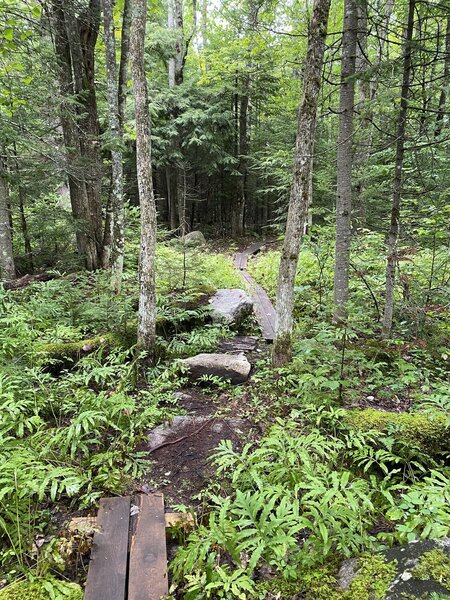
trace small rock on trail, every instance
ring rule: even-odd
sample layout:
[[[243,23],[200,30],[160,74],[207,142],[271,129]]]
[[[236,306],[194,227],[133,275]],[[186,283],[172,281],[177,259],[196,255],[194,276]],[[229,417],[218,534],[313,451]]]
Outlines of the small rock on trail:
[[[190,379],[196,380],[205,375],[217,376],[229,381],[234,384],[240,384],[247,381],[251,369],[251,365],[244,354],[228,354],[212,353],[210,354],[204,353],[179,361],[187,368]]]

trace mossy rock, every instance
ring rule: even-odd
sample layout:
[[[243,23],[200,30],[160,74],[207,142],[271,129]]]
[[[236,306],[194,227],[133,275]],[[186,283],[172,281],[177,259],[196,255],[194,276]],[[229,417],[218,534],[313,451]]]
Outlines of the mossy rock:
[[[376,362],[383,362],[389,364],[393,363],[401,357],[401,352],[398,346],[394,345],[390,342],[383,340],[366,340],[362,349],[367,358],[374,360]]]
[[[281,576],[259,584],[259,589],[270,592],[274,597],[280,597],[284,600],[303,598],[307,600],[383,600],[389,587],[396,575],[396,563],[387,561],[383,556],[366,554],[357,559],[351,559],[357,561],[358,569],[354,576],[347,586],[343,587],[339,578],[338,569],[335,558],[325,564],[314,567],[307,567],[299,570],[298,579],[294,581],[287,581]]]
[[[74,583],[68,583],[57,580],[52,577],[40,578],[31,581],[26,581],[14,583],[6,588],[0,591],[0,600],[51,600],[56,597],[64,597],[65,600],[83,600],[83,592],[80,586]]]
[[[398,438],[432,452],[439,452],[450,448],[450,438],[448,428],[448,417],[443,413],[438,413],[432,417],[421,413],[394,413],[373,409],[355,410],[347,410],[344,419],[346,424],[352,428],[362,432],[366,432],[374,430],[391,434]]]

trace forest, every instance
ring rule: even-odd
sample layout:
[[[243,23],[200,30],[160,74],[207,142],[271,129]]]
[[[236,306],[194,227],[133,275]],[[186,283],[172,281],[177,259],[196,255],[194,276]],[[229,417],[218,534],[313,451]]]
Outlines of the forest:
[[[0,0],[0,600],[450,600],[450,0]]]

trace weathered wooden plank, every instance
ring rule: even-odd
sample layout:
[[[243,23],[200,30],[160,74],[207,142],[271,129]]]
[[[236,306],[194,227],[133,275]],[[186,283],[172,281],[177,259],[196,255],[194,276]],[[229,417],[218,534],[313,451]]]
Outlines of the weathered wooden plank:
[[[128,600],[159,600],[168,594],[167,561],[164,504],[163,494],[153,494],[140,497],[140,510],[135,533],[132,540],[130,555]]]
[[[275,334],[275,325],[276,315],[275,310],[271,302],[264,289],[256,283],[250,275],[245,270],[242,273],[243,278],[249,283],[251,290],[251,294],[254,304],[254,312],[261,330],[264,339],[269,342],[273,341]]]
[[[100,501],[100,506],[97,518],[90,563],[85,591],[84,600],[124,600],[126,591],[128,544],[128,535],[130,508],[130,497],[117,497],[115,498],[105,498]]]
[[[87,517],[76,517],[71,520],[68,526],[68,530],[71,532],[80,532],[88,534],[86,535],[94,534],[97,528],[97,517],[93,516],[89,516]],[[172,527],[179,524],[182,525],[194,523],[194,519],[191,513],[171,512],[165,512],[165,524],[166,528]]]
[[[244,253],[237,253],[235,256],[234,264],[236,269],[243,270],[246,268],[247,264],[247,255],[244,251]]]

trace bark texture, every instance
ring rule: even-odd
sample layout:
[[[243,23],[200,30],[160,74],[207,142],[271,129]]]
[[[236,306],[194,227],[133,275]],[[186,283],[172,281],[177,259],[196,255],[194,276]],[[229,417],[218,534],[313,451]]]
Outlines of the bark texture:
[[[124,0],[124,5],[122,19],[122,25],[121,48],[119,68],[118,89],[119,117],[120,121],[120,125],[123,129],[125,114],[127,95],[127,87],[129,67],[130,43],[131,17],[131,0]]]
[[[273,362],[275,366],[281,366],[290,360],[292,351],[294,289],[300,246],[309,205],[310,184],[310,175],[312,164],[318,99],[320,91],[330,0],[315,0],[310,25],[307,58],[305,63],[303,93],[299,112],[293,175],[293,182],[291,190],[285,237],[280,264],[276,302],[276,332],[273,351]]]
[[[443,79],[444,85],[441,90],[437,115],[436,118],[435,137],[438,137],[442,132],[445,113],[447,100],[447,92],[448,86],[446,85],[450,79],[450,15],[447,19],[445,41],[445,53],[444,68]]]
[[[412,44],[414,28],[414,15],[416,0],[409,0],[408,19],[405,40],[400,107],[397,124],[395,169],[393,179],[393,196],[390,227],[387,241],[388,253],[386,272],[385,303],[382,332],[383,339],[391,336],[394,307],[394,299],[396,276],[398,242],[400,231],[400,215],[402,188],[403,165],[405,149],[405,139],[410,90],[412,66]]]
[[[136,132],[137,174],[141,217],[141,239],[139,273],[139,298],[137,348],[147,351],[148,361],[152,362],[154,357],[156,334],[156,298],[154,265],[156,238],[156,211],[152,179],[151,148],[151,127],[148,103],[148,95],[144,61],[144,53],[147,7],[147,0],[133,0],[131,39],[131,60],[133,87],[135,106]]]
[[[0,281],[9,281],[14,279],[16,275],[13,253],[12,240],[12,234],[10,222],[9,195],[8,185],[5,176],[5,165],[4,158],[0,155]]]
[[[122,133],[120,119],[118,84],[116,61],[115,32],[113,16],[113,0],[103,0],[105,39],[108,105],[109,125],[112,146],[111,155],[112,177],[111,203],[113,218],[112,235],[111,288],[114,293],[120,293],[123,268],[124,252],[124,214],[123,191],[123,176]]]
[[[59,86],[62,99],[60,115],[66,153],[66,169],[69,186],[73,216],[77,222],[77,247],[87,269],[92,270],[100,267],[103,242],[101,200],[101,161],[99,143],[99,131],[94,74],[94,52],[99,30],[100,8],[98,0],[90,0],[86,9],[79,12],[71,0],[52,0],[51,4]]]
[[[341,75],[339,117],[339,129],[337,157],[336,230],[334,284],[334,322],[340,322],[346,320],[346,307],[349,291],[349,269],[351,238],[352,184],[352,171],[353,155],[352,146],[355,84],[354,80],[355,70],[358,23],[356,0],[345,0],[344,7],[344,29],[342,45]]]

